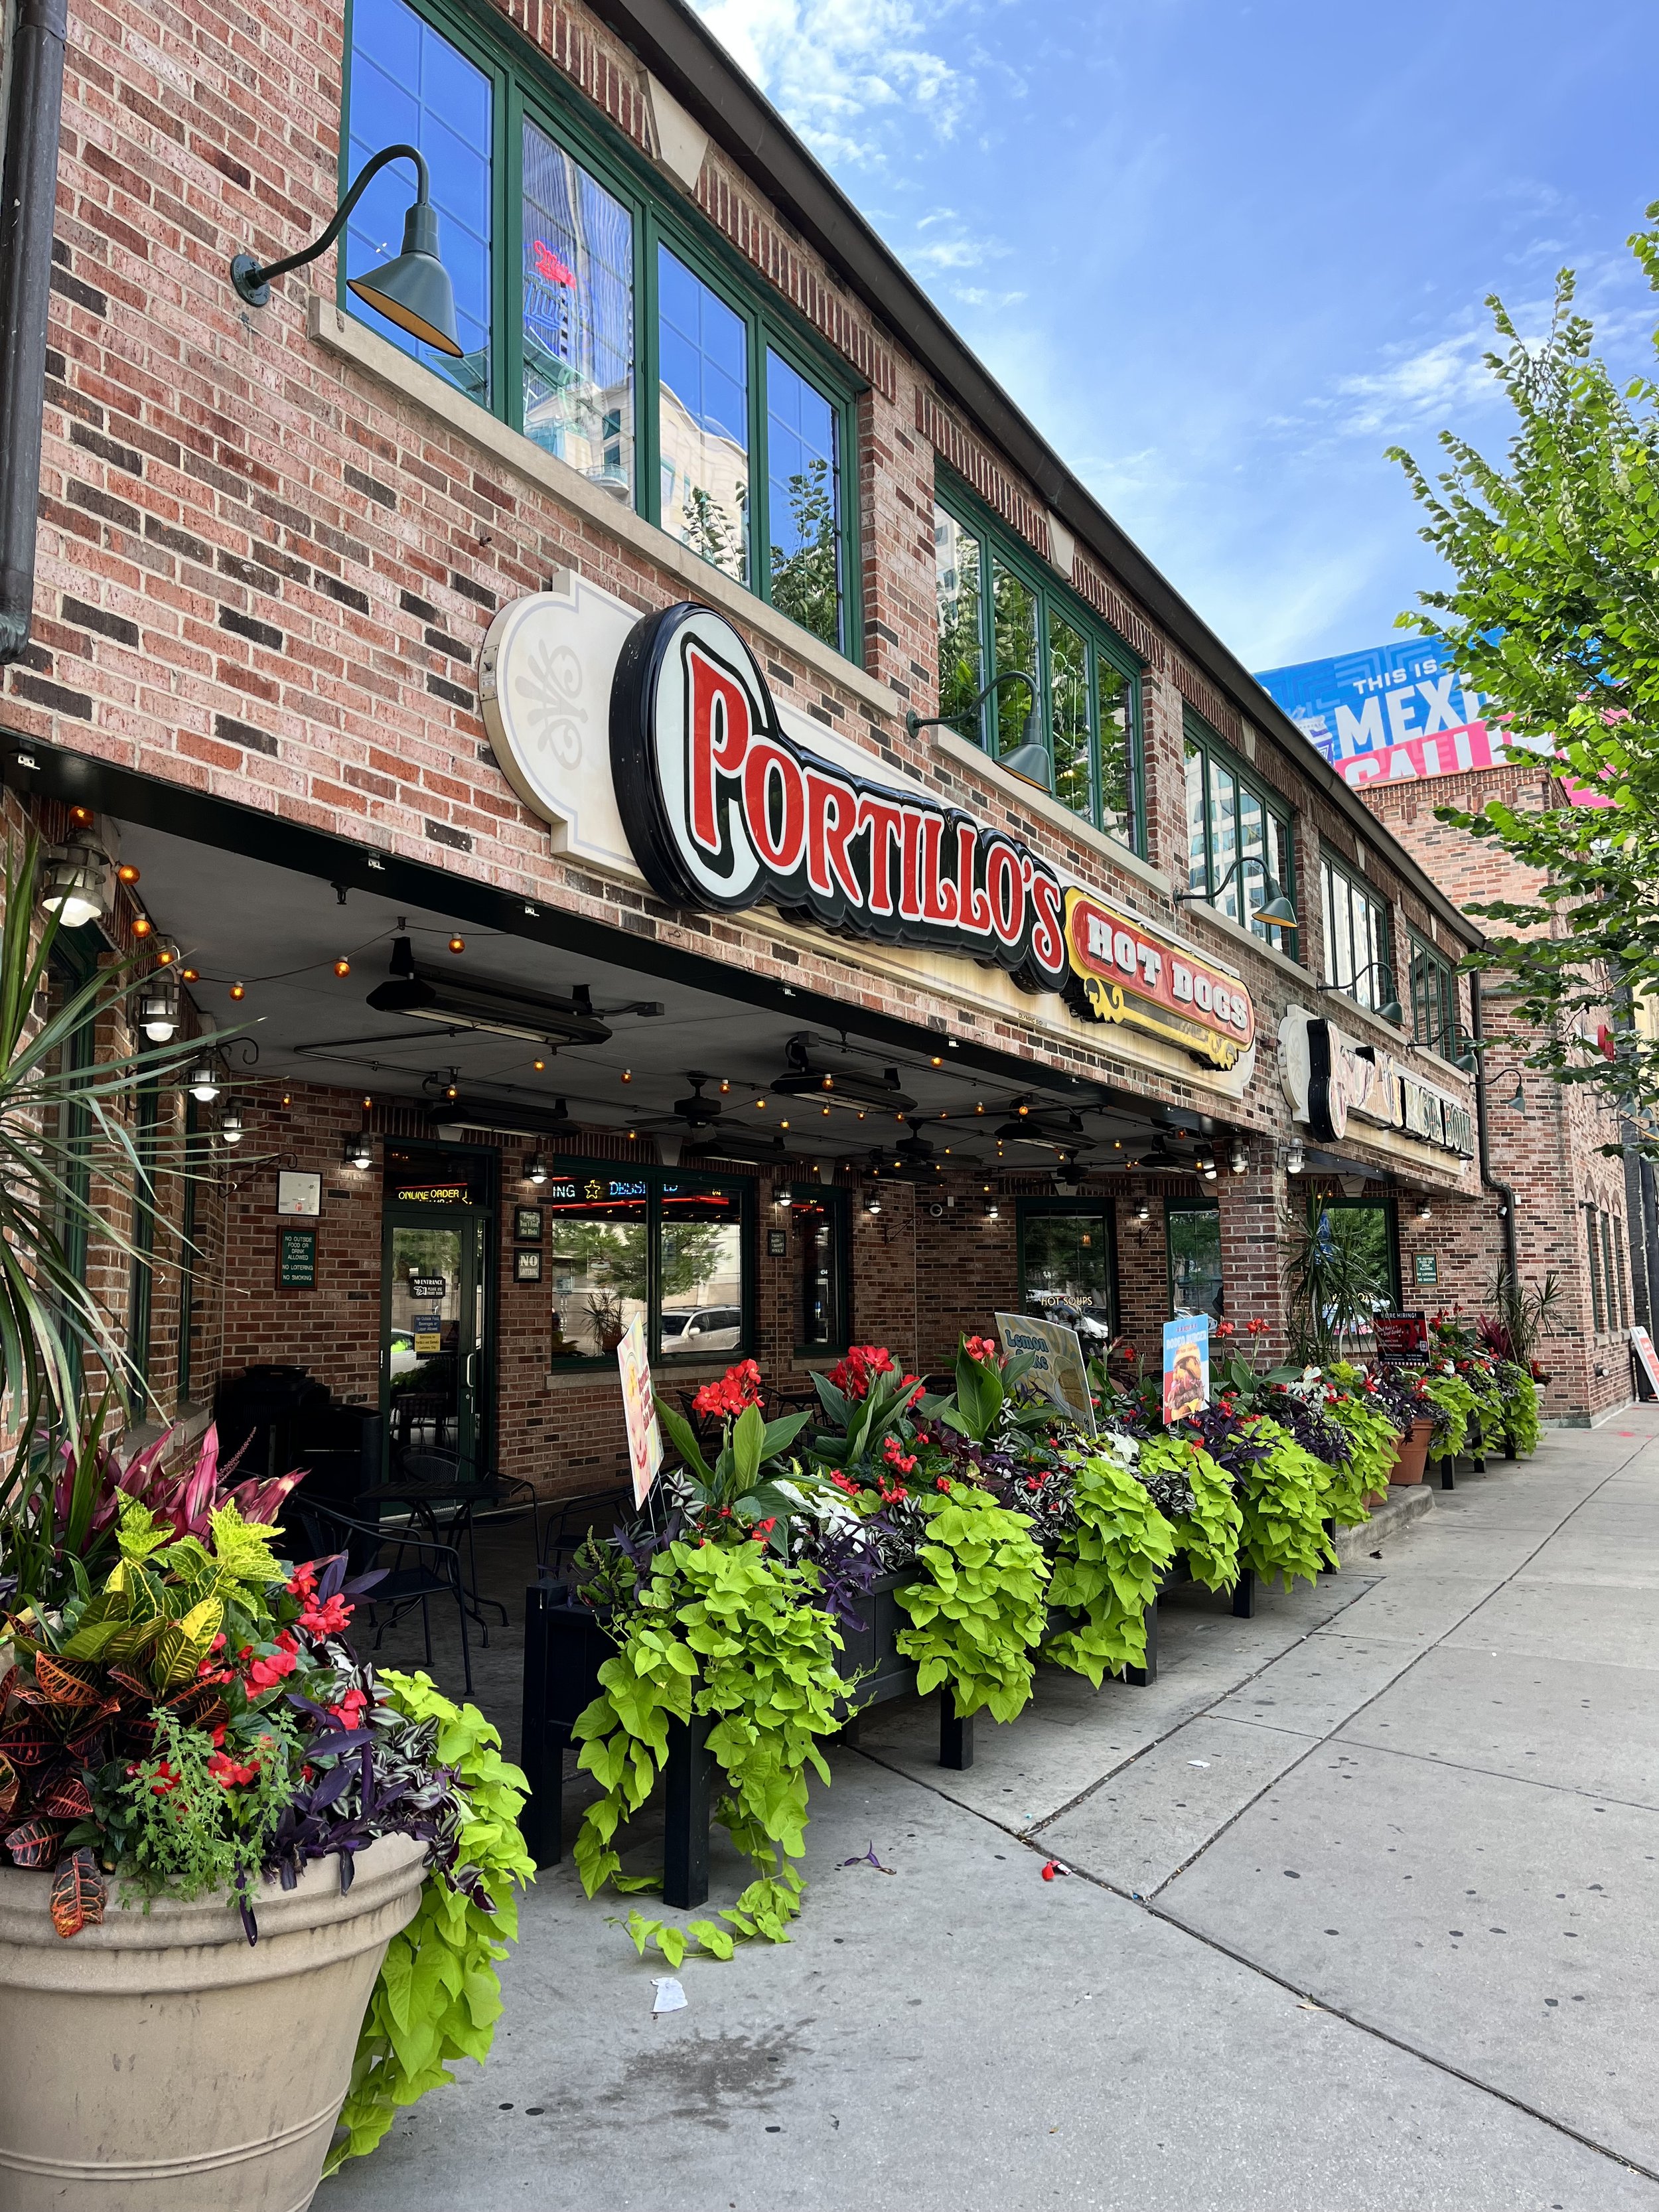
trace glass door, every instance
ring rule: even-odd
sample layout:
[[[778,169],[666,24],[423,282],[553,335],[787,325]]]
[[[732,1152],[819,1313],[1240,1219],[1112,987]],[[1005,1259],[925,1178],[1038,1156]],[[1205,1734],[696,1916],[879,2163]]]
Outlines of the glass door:
[[[454,1463],[463,1481],[488,1472],[488,1289],[486,1223],[481,1213],[457,1208],[411,1219],[389,1212],[385,1231],[385,1293],[382,1303],[381,1371],[389,1479],[425,1472],[410,1463],[430,1456]]]

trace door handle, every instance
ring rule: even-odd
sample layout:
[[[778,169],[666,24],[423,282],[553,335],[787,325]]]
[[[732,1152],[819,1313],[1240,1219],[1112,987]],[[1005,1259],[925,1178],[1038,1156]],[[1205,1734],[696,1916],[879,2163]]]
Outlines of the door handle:
[[[478,1353],[476,1350],[467,1353],[465,1358],[465,1386],[470,1395],[477,1396]]]

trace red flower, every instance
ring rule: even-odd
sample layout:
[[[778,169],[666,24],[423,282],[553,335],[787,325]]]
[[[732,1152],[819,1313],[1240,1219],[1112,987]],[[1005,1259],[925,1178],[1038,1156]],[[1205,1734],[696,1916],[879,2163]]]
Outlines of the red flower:
[[[942,1475],[936,1479],[936,1490],[942,1493],[949,1493],[952,1489],[952,1483],[949,1478]]]
[[[915,1456],[903,1453],[896,1437],[890,1433],[883,1441],[882,1454],[888,1465],[901,1473],[907,1474],[913,1472],[916,1465]]]
[[[718,1382],[703,1385],[693,1399],[693,1412],[699,1416],[714,1415],[734,1419],[751,1405],[758,1404],[762,1395],[762,1380],[757,1364],[751,1358],[732,1366]]]
[[[285,1586],[288,1594],[299,1597],[303,1601],[309,1600],[317,1587],[314,1563],[299,1565]]]
[[[866,1397],[874,1376],[896,1371],[890,1352],[880,1346],[853,1346],[831,1371],[829,1381],[846,1395],[860,1401]]]
[[[983,1364],[1000,1364],[1000,1347],[995,1340],[975,1334],[965,1339],[963,1349],[969,1358]]]
[[[1236,1333],[1236,1325],[1231,1322],[1224,1319],[1217,1322],[1214,1327],[1214,1334],[1218,1337],[1229,1337]]]
[[[1247,1333],[1253,1336],[1260,1336],[1269,1333],[1269,1324],[1265,1319],[1256,1318],[1249,1321],[1247,1325]]]
[[[250,1690],[259,1692],[273,1687],[295,1671],[298,1663],[297,1650],[290,1638],[286,1647],[279,1637],[279,1649],[269,1657],[255,1657],[248,1668],[247,1680]]]
[[[260,1771],[258,1760],[243,1763],[236,1761],[222,1751],[216,1751],[208,1763],[208,1772],[224,1788],[246,1784],[253,1781]]]
[[[1126,1359],[1133,1360],[1139,1357],[1136,1348],[1132,1345],[1126,1343],[1121,1343],[1115,1347],[1119,1356]]]
[[[750,1540],[757,1544],[764,1544],[776,1525],[776,1516],[769,1516],[756,1522],[750,1533]]]
[[[181,1778],[166,1759],[158,1762],[156,1773],[150,1784],[152,1794],[163,1797],[178,1787]],[[135,1767],[129,1769],[130,1773],[138,1770]]]
[[[328,1709],[331,1714],[347,1729],[356,1729],[368,1704],[368,1693],[354,1684],[343,1692],[339,1702]]]
[[[833,1485],[851,1497],[860,1495],[860,1486],[841,1471],[832,1473],[830,1479]]]

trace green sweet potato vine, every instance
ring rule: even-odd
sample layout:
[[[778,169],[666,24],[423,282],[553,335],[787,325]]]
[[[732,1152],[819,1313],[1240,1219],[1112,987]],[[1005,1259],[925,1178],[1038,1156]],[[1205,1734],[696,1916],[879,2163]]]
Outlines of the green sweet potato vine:
[[[818,1577],[811,1566],[788,1566],[759,1547],[673,1543],[654,1559],[636,1611],[624,1617],[617,1654],[599,1668],[600,1693],[578,1718],[573,1733],[583,1746],[579,1759],[605,1792],[586,1809],[574,1857],[589,1897],[610,1880],[623,1891],[655,1887],[660,1877],[623,1877],[615,1840],[619,1827],[644,1805],[668,1756],[670,1723],[708,1718],[708,1747],[729,1785],[714,1811],[758,1872],[729,1911],[678,1927],[631,1911],[628,1929],[641,1954],[651,1942],[676,1967],[690,1948],[729,1959],[738,1937],[787,1941],[787,1923],[799,1911],[803,1883],[791,1862],[803,1856],[809,1768],[830,1780],[817,1741],[841,1725],[836,1707],[848,1687],[836,1664],[842,1641],[833,1620],[817,1606]]]
[[[1176,1547],[1176,1534],[1140,1483],[1117,1456],[1104,1451],[1067,1458],[1073,1469],[1073,1508],[1077,1524],[1054,1564],[1048,1594],[1050,1623],[1081,1613],[1081,1625],[1055,1626],[1042,1649],[1042,1658],[1085,1675],[1098,1689],[1105,1674],[1146,1665],[1146,1614]]]
[[[1269,1447],[1263,1460],[1245,1468],[1241,1480],[1243,1526],[1240,1547],[1241,1559],[1265,1583],[1282,1577],[1288,1590],[1296,1578],[1316,1580],[1320,1571],[1339,1564],[1324,1530],[1327,1479],[1330,1471],[1298,1445],[1285,1429],[1267,1417],[1257,1419],[1249,1431],[1252,1442]]]
[[[958,1483],[949,1490],[915,1501],[927,1516],[927,1537],[917,1551],[918,1578],[894,1592],[913,1624],[896,1638],[900,1654],[918,1662],[918,1692],[924,1695],[943,1681],[951,1683],[961,1718],[987,1708],[998,1722],[1012,1720],[1030,1698],[1034,1674],[1032,1655],[1045,1626],[1044,1589],[1050,1568],[1030,1534],[1031,1522],[969,1485]]]
[[[1191,1440],[1165,1434],[1146,1439],[1140,1446],[1139,1463],[1144,1477],[1152,1480],[1161,1474],[1176,1475],[1185,1483],[1194,1499],[1193,1511],[1170,1518],[1178,1549],[1185,1552],[1194,1581],[1213,1592],[1232,1589],[1237,1581],[1243,1520],[1230,1476],[1208,1452]]]
[[[1538,1407],[1538,1388],[1528,1370],[1516,1363],[1505,1361],[1498,1364],[1498,1376],[1504,1399],[1504,1431],[1509,1443],[1521,1456],[1529,1455],[1536,1448],[1542,1432]]]
[[[1472,1425],[1479,1419],[1479,1401],[1466,1381],[1454,1373],[1429,1369],[1419,1379],[1419,1392],[1437,1408],[1434,1434],[1431,1448],[1433,1457],[1456,1457],[1468,1448]]]
[[[326,2172],[375,2148],[399,2109],[453,2079],[447,2061],[464,2057],[481,2062],[488,2056],[501,2007],[497,1966],[517,1936],[516,1886],[534,1881],[535,1869],[516,1824],[528,1789],[523,1772],[501,1757],[501,1736],[473,1705],[457,1706],[436,1690],[424,1672],[408,1676],[387,1670],[378,1676],[393,1707],[414,1721],[436,1720],[438,1760],[453,1771],[465,1808],[458,1863],[477,1880],[458,1887],[435,1869],[428,1875],[416,1917],[391,1942],[362,2024],[341,2120],[349,2135],[331,2154]]]

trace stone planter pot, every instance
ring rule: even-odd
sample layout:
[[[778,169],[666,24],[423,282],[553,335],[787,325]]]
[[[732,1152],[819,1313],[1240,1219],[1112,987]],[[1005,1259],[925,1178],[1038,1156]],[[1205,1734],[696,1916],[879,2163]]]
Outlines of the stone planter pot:
[[[1408,1435],[1400,1441],[1395,1465],[1390,1474],[1389,1480],[1391,1486],[1404,1486],[1421,1483],[1424,1480],[1428,1448],[1432,1434],[1432,1420],[1423,1419],[1413,1420]]]
[[[346,2087],[362,2017],[390,1940],[415,1916],[426,1869],[423,1844],[393,1836],[359,1854],[352,1889],[342,1897],[335,1858],[312,1863],[291,1893],[270,1884],[258,1897],[258,1943],[248,1945],[237,1913],[219,1899],[122,1908],[114,1881],[105,1925],[61,1940],[48,1913],[50,1875],[0,1870],[0,2203],[20,2212],[303,2212],[314,2195]]]

